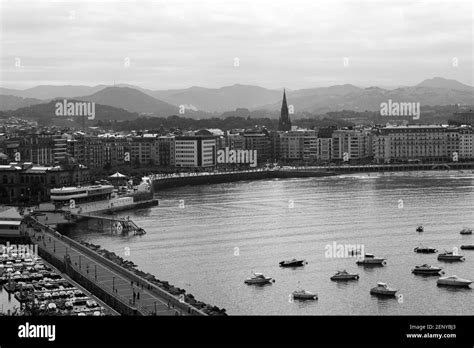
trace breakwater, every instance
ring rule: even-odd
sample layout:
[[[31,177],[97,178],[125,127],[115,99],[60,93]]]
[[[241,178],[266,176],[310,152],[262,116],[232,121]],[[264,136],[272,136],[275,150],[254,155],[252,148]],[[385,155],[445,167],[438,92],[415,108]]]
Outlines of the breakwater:
[[[136,268],[137,267],[132,261],[126,260],[116,254],[91,243],[80,241],[81,244],[101,255],[112,262],[132,273],[136,275],[135,282],[140,283],[146,281],[155,285],[159,289],[149,286],[150,290],[156,290],[160,296],[164,296],[170,301],[175,301],[177,296],[180,303],[174,303],[175,306],[190,313],[191,313],[190,305],[208,315],[226,315],[226,310],[218,307],[210,305],[200,301],[196,300],[192,294],[187,294],[185,290],[174,286],[165,281],[160,280],[150,273],[146,273]]]
[[[253,171],[232,172],[212,173],[201,173],[194,175],[179,175],[154,178],[153,185],[154,190],[191,185],[201,185],[251,180],[261,180],[281,178],[315,177],[337,175],[329,171],[313,170],[255,170]]]
[[[97,253],[97,247],[90,247],[71,239],[40,223],[31,217],[27,217],[28,230],[33,241],[42,241],[38,244],[40,256],[89,290],[95,295],[120,313],[126,315],[225,315],[225,310],[196,301],[192,295],[186,295],[184,290],[172,287],[166,282],[160,281],[154,278],[148,279],[144,273],[138,270],[133,271],[123,265],[120,261],[124,261],[99,248],[101,252]],[[134,295],[141,293],[139,299]]]
[[[449,163],[402,164],[382,164],[360,165],[351,165],[347,164],[343,165],[317,166],[285,167],[277,169],[261,169],[242,171],[227,172],[183,173],[167,175],[152,175],[153,185],[154,190],[185,186],[190,185],[203,185],[252,180],[279,179],[309,177],[322,177],[354,173],[418,171],[425,171],[474,170],[474,162],[451,162]]]

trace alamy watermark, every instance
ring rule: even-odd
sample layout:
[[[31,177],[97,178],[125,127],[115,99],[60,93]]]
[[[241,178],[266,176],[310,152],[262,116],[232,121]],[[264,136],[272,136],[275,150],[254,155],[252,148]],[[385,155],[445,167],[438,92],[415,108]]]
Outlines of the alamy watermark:
[[[0,257],[5,257],[28,258],[38,257],[38,245],[34,244],[11,244],[8,241],[5,245],[0,244]]]
[[[235,164],[243,163],[241,164],[248,163],[252,167],[257,167],[257,150],[230,150],[227,146],[225,149],[221,149],[217,151],[217,163],[237,163]]]
[[[364,249],[365,251],[364,245],[358,244],[340,244],[335,241],[332,242],[334,243],[325,245],[325,258],[342,258],[357,257],[365,254]]]
[[[18,338],[46,338],[50,341],[55,341],[56,333],[56,325],[43,325],[31,324],[27,322],[23,325],[19,325],[18,330]]]
[[[89,120],[95,119],[95,102],[68,102],[66,98],[61,102],[57,102],[55,105],[56,110],[55,113],[56,116],[87,116]]]
[[[382,102],[380,105],[380,116],[413,116],[414,121],[420,119],[420,102],[393,102],[390,98],[387,102]]]

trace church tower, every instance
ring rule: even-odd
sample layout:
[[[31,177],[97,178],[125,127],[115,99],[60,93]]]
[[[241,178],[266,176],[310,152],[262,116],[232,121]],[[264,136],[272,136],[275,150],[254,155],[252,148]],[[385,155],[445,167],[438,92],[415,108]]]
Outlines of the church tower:
[[[280,116],[278,130],[281,131],[290,131],[292,126],[291,125],[291,121],[289,117],[289,113],[287,103],[285,89],[284,91],[283,100],[281,110],[281,114]]]

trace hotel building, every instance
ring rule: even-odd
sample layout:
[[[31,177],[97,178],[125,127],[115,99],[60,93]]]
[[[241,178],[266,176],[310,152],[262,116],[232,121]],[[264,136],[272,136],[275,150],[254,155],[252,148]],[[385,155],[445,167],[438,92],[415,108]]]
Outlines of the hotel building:
[[[391,161],[407,161],[411,160],[434,161],[446,161],[452,159],[452,154],[447,152],[457,149],[456,141],[457,137],[457,132],[447,131],[447,127],[434,125],[410,125],[408,126],[392,126],[381,128],[373,139],[373,148],[374,160],[379,163],[387,163]]]

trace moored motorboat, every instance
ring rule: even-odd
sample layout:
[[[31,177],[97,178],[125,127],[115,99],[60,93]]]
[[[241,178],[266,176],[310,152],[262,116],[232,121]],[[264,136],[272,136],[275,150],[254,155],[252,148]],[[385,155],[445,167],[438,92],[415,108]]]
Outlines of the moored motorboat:
[[[472,229],[468,228],[469,227],[464,227],[460,232],[460,234],[465,235],[472,234]]]
[[[377,258],[372,254],[370,254],[366,253],[364,258],[356,261],[356,264],[359,265],[382,265],[382,266],[386,264],[386,259],[382,258]]]
[[[318,298],[317,294],[315,293],[310,292],[303,289],[299,289],[294,291],[293,290],[292,295],[293,299],[302,300],[317,300]]]
[[[433,266],[426,264],[424,264],[420,266],[416,266],[414,267],[416,268],[412,269],[412,273],[416,274],[431,275],[438,275],[443,273],[441,268]]]
[[[387,296],[395,296],[398,290],[393,288],[390,288],[387,284],[382,282],[378,282],[376,287],[375,287],[370,290],[370,294],[374,295]]]
[[[470,244],[472,245],[463,245],[459,248],[461,249],[466,250],[474,250],[474,245]]]
[[[269,284],[275,281],[270,277],[266,277],[261,273],[254,273],[254,277],[249,278],[244,281],[245,284],[254,285],[258,285]]]
[[[303,266],[308,263],[304,260],[290,259],[292,260],[286,260],[279,262],[280,267],[299,267]]]
[[[455,275],[452,276],[442,277],[438,279],[437,284],[440,285],[450,286],[461,287],[469,287],[469,285],[473,282],[470,280],[460,278]]]
[[[418,253],[436,253],[438,250],[434,248],[426,247],[425,247],[421,245],[418,247],[414,248],[414,251]]]
[[[354,280],[358,280],[359,278],[359,274],[353,273],[352,274],[347,272],[348,271],[344,270],[342,271],[337,271],[330,279],[334,281],[339,281]]]
[[[416,231],[419,232],[423,232],[424,231],[424,227],[422,225],[418,225],[420,226],[417,226]]]
[[[438,256],[438,260],[443,261],[464,261],[465,259],[463,256],[463,255],[456,254],[452,252],[446,252],[444,253],[440,253]]]

